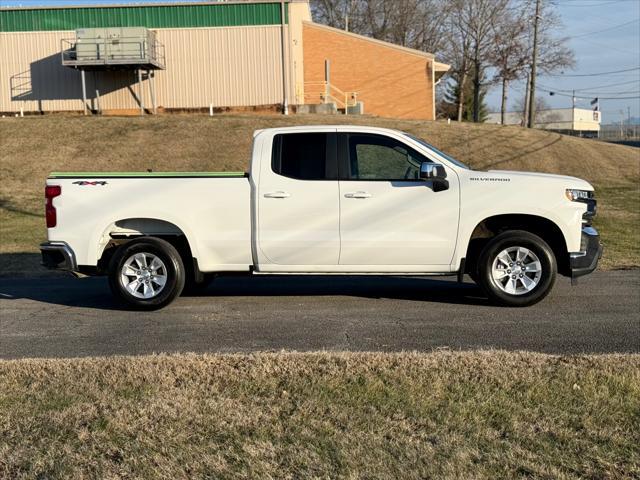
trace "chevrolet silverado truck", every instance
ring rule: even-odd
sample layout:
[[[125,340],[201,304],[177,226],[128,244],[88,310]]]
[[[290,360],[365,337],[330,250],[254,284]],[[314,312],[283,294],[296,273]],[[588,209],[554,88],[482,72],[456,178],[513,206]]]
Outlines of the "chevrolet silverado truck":
[[[134,307],[152,310],[169,304],[187,287],[196,288],[214,276],[228,274],[279,275],[457,275],[460,282],[465,272],[479,284],[493,302],[508,306],[528,306],[541,300],[551,291],[558,273],[573,280],[594,270],[603,251],[598,234],[591,224],[597,209],[593,186],[583,180],[566,176],[512,171],[475,171],[420,139],[401,131],[357,126],[312,126],[268,129],[254,132],[250,173],[167,172],[163,173],[52,173],[45,184],[47,241],[41,245],[43,265],[85,275],[107,275],[113,295]]]

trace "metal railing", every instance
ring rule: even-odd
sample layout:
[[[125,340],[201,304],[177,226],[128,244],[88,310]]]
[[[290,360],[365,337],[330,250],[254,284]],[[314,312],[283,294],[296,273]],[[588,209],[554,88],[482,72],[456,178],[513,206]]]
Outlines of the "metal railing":
[[[600,128],[599,138],[605,140],[631,140],[640,141],[640,125],[637,125],[621,122],[617,124],[613,124],[601,125]]]
[[[349,92],[345,92],[334,85],[324,81],[318,81],[316,82],[304,82],[305,90],[304,97],[306,103],[312,104],[321,103],[335,103],[338,109],[344,109],[346,114],[348,114],[348,108],[357,106],[357,100],[358,92],[353,91]]]
[[[84,39],[81,43],[76,39],[61,39],[61,52],[62,64],[66,66],[124,65],[150,65],[161,69],[165,69],[165,46],[156,40],[149,42],[146,38],[134,37],[121,37],[116,39],[107,38]]]

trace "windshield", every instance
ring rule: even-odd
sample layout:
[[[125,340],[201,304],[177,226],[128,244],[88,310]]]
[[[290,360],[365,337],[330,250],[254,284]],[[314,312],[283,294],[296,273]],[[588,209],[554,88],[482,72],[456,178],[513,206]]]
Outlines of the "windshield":
[[[438,154],[457,166],[466,169],[470,169],[470,167],[456,159],[445,153],[423,140],[408,133],[403,134],[408,137],[417,142],[428,149]]]

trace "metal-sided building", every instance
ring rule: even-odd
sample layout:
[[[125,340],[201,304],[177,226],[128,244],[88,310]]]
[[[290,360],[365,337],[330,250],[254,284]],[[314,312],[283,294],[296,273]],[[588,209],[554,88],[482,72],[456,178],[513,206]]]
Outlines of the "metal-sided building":
[[[596,134],[600,131],[601,117],[601,112],[596,110],[577,108],[557,108],[555,109],[545,109],[536,111],[536,116],[535,127],[541,129],[582,136],[582,135],[592,133]],[[523,124],[523,112],[505,112],[505,125],[519,125]],[[487,117],[486,123],[497,124],[501,124],[501,117],[500,113],[490,113]]]
[[[366,113],[390,117],[435,119],[435,83],[449,67],[435,61],[433,55],[312,23],[308,0],[282,1],[225,2],[41,8],[0,8],[0,113],[21,112],[98,111],[117,114],[134,113],[157,106],[159,111],[181,111],[214,109],[280,109],[286,104],[299,111],[305,110],[302,105],[335,104],[338,109],[362,107]],[[116,51],[126,58],[134,47],[144,50],[145,61],[114,61]],[[87,48],[98,49],[92,61],[87,62]],[[83,46],[82,41],[95,42],[91,47]],[[124,35],[135,35],[139,39],[134,41]]]

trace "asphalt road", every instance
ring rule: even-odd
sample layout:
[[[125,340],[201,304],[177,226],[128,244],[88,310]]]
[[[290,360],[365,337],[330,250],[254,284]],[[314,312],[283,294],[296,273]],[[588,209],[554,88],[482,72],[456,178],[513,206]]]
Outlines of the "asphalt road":
[[[560,277],[552,294],[539,305],[522,309],[492,307],[473,283],[457,284],[451,279],[442,280],[392,277],[326,277],[318,276],[230,278],[218,280],[201,295],[181,298],[165,309],[155,312],[132,312],[114,303],[103,278],[77,279],[70,278],[22,279],[0,278],[0,358],[65,357],[163,352],[240,352],[274,350],[371,350],[382,351],[490,348],[562,353],[640,352],[640,270],[631,271],[599,272],[582,279],[577,287],[571,287],[568,279]]]

